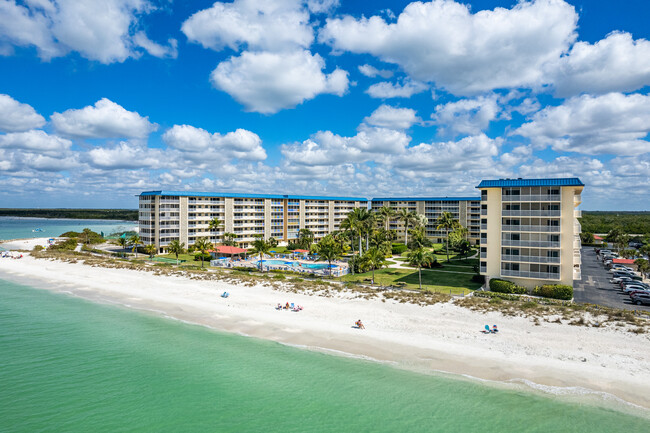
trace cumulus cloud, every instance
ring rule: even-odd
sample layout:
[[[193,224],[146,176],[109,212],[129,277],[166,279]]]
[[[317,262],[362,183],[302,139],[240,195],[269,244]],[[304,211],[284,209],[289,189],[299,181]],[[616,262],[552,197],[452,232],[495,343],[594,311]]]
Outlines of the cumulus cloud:
[[[0,130],[10,132],[21,131],[25,131],[30,129],[42,127],[45,123],[45,119],[39,114],[30,105],[18,102],[10,96],[5,94],[0,94]]]
[[[621,32],[615,32],[610,34],[604,39],[592,44],[585,42],[576,42],[569,53],[554,64],[551,73],[551,80],[554,84],[556,95],[560,97],[572,96],[585,92],[595,94],[600,94],[612,92],[627,92],[639,89],[650,84],[650,41],[643,39],[635,41],[629,33]]]
[[[410,80],[405,80],[403,84],[398,83],[382,82],[371,85],[365,92],[374,98],[380,98],[385,99],[401,97],[408,98],[415,94],[420,93],[428,89],[428,85],[418,82]]]
[[[389,70],[380,70],[369,64],[365,64],[358,67],[359,71],[364,75],[371,78],[378,76],[385,79],[391,78],[393,76],[393,72]]]
[[[465,99],[436,106],[435,111],[431,116],[434,124],[439,125],[439,133],[442,135],[476,135],[485,130],[489,127],[490,122],[496,120],[499,114],[500,110],[497,100],[497,96],[493,94],[489,96],[482,96],[471,99]]]
[[[336,68],[331,74],[324,74],[325,63],[321,56],[305,50],[298,51],[277,53],[267,52],[243,52],[240,56],[232,57],[218,65],[211,75],[211,81],[215,87],[229,94],[249,111],[271,114],[285,108],[291,108],[322,93],[328,93],[341,96],[348,90],[348,72]]]
[[[383,104],[374,111],[370,116],[365,118],[363,121],[369,125],[391,129],[402,130],[410,128],[414,124],[421,120],[417,115],[415,109],[405,108],[398,108]]]
[[[136,112],[128,111],[119,105],[106,98],[102,98],[93,106],[87,106],[81,109],[70,109],[60,113],[54,113],[51,117],[51,121],[57,132],[63,135],[76,138],[144,138],[157,129],[158,125],[149,122],[148,117],[142,117]]]
[[[64,139],[56,136],[50,135],[41,130],[31,130],[31,131],[11,133],[0,135],[0,148],[20,149],[37,152],[45,154],[57,154],[68,150],[72,144],[71,140]]]
[[[547,107],[535,114],[530,122],[524,124],[513,132],[513,135],[519,135],[529,138],[532,144],[539,148],[550,146],[556,151],[575,152],[594,155],[599,154],[633,155],[650,152],[650,143],[646,138],[650,130],[650,96],[639,94],[626,95],[618,93],[611,93],[606,95],[596,96],[585,95],[566,100],[562,105]]]
[[[253,161],[266,159],[266,153],[261,144],[261,140],[258,135],[245,129],[241,129],[222,135],[218,133],[212,134],[205,130],[188,125],[175,125],[163,134],[163,140],[170,146],[183,152],[195,155],[188,158],[200,160],[227,159],[234,158]]]
[[[172,38],[168,39],[168,46],[161,45],[149,39],[144,32],[140,31],[135,34],[133,40],[135,45],[144,49],[152,56],[160,58],[176,58],[178,54],[177,47],[177,40]]]
[[[309,10],[313,13],[327,13],[332,11],[336,9],[339,5],[339,0],[307,0],[307,5]]]
[[[106,0],[102,1],[52,0],[28,1],[25,5],[17,4],[15,0],[0,1],[0,40],[10,45],[28,47],[33,46],[44,61],[75,51],[86,58],[104,63],[121,62],[130,57],[137,57],[141,54],[134,49],[139,45],[134,41],[139,15],[148,13],[155,9],[148,0]],[[150,42],[148,50],[156,51]]]
[[[243,47],[251,50],[255,49],[268,50],[280,50],[299,47],[306,48],[310,46],[314,38],[313,30],[309,22],[309,12],[301,0],[236,0],[231,3],[215,2],[212,7],[195,13],[183,23],[181,28],[189,41],[201,44],[205,48],[216,50],[223,50],[226,46],[236,51]],[[319,2],[312,1],[314,7],[325,7],[325,1]]]
[[[371,54],[386,62],[397,64],[415,80],[434,83],[456,95],[470,95],[494,89],[540,85],[543,80],[543,65],[558,59],[576,38],[577,15],[574,7],[561,0],[522,1],[510,9],[498,8],[471,13],[468,6],[451,0],[434,0],[428,3],[416,2],[407,5],[395,23],[389,23],[379,16],[355,18],[351,16],[329,19],[319,35],[320,41],[330,44],[335,50]]]
[[[165,159],[162,151],[157,149],[151,149],[140,143],[121,142],[113,147],[101,147],[92,149],[85,155],[88,161],[92,166],[103,169],[131,169],[146,168],[157,169],[166,167]]]

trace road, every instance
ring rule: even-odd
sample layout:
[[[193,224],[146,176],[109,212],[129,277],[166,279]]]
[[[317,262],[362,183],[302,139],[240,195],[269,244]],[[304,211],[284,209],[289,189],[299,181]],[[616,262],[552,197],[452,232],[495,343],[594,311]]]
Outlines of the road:
[[[592,247],[587,247],[581,249],[582,261],[581,272],[582,280],[578,281],[574,281],[574,298],[575,302],[596,304],[610,307],[627,309],[632,310],[641,310],[650,311],[650,306],[644,305],[639,306],[632,304],[629,297],[621,292],[615,285],[610,282],[611,275],[598,259]]]

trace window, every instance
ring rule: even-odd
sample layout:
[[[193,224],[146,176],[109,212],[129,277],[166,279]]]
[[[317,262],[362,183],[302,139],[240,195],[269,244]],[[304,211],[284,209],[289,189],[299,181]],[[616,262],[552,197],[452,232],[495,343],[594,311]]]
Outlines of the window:
[[[559,257],[559,253],[558,251],[554,251],[550,250],[548,251],[547,252],[547,257],[555,257],[555,258]]]
[[[549,237],[551,242],[559,242],[559,235],[550,235]]]

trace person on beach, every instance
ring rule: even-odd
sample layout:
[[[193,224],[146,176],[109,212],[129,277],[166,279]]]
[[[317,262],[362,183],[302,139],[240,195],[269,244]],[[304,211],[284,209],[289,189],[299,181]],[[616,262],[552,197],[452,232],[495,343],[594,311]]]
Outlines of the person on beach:
[[[365,327],[360,319],[356,322],[355,323],[358,329],[365,329]]]
[[[492,333],[497,333],[498,331],[496,323],[495,325],[493,325],[492,329]]]

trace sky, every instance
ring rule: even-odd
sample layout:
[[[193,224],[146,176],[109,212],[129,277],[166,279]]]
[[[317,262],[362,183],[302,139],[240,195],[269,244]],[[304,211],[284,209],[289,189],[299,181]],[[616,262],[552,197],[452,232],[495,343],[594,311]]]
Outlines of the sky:
[[[136,208],[140,191],[158,190],[362,196],[479,196],[475,187],[482,179],[578,177],[585,183],[583,210],[650,210],[650,25],[650,2],[643,0],[521,0],[434,0],[429,2],[328,0],[237,0],[230,2],[163,0],[0,0],[0,207],[73,207]]]

